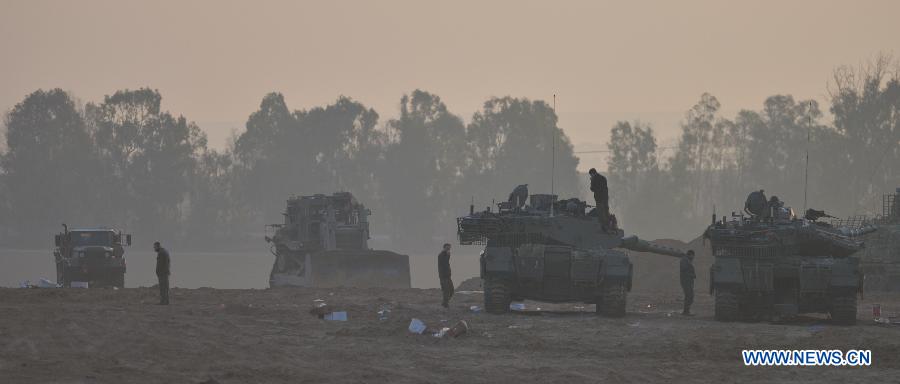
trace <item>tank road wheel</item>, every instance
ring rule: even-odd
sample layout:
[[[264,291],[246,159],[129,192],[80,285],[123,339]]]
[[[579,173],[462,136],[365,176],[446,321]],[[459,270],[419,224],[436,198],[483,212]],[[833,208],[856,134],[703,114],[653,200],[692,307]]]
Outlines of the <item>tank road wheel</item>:
[[[598,304],[597,310],[603,315],[609,317],[621,317],[625,316],[626,310],[626,297],[627,295],[624,283],[619,283],[615,284],[609,284],[604,286],[602,298]]]
[[[508,312],[511,299],[510,289],[506,281],[498,279],[486,279],[484,282],[484,305],[486,313],[495,314],[503,314]]]
[[[834,323],[842,325],[855,325],[857,318],[857,299],[855,295],[844,295],[831,298],[831,308],[830,312],[832,320]]]
[[[739,318],[739,300],[737,295],[733,292],[725,290],[716,290],[715,303],[715,320],[722,321],[728,322],[735,321]]]

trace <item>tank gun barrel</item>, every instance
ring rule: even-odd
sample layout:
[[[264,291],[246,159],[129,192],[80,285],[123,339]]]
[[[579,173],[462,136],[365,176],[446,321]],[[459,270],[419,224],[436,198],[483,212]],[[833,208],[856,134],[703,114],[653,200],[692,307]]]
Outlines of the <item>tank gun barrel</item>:
[[[683,251],[678,249],[657,244],[640,239],[636,236],[632,235],[633,236],[622,237],[619,247],[639,252],[647,252],[680,258],[686,255],[688,251]]]
[[[853,237],[861,236],[870,233],[877,231],[878,227],[871,225],[865,225],[867,226],[857,227],[859,228],[841,227],[839,230],[844,236]]]

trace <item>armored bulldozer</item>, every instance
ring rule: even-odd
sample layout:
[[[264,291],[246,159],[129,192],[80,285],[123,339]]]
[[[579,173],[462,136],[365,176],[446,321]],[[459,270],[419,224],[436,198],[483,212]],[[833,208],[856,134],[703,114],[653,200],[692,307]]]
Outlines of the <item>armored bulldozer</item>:
[[[703,236],[710,240],[714,261],[710,273],[710,293],[715,295],[715,318],[720,321],[750,321],[783,318],[802,313],[828,313],[834,322],[840,324],[855,324],[857,310],[857,295],[862,294],[863,278],[858,257],[852,255],[864,247],[857,237],[875,231],[874,227],[851,228],[834,226],[817,220],[830,215],[810,208],[802,219],[775,197],[767,200],[761,190],[749,195],[743,213],[717,219],[716,215]]]
[[[370,212],[348,192],[339,192],[329,196],[321,194],[289,198],[283,224],[274,224],[267,226],[274,234],[265,238],[275,259],[269,281],[270,287],[289,286],[322,287],[348,286],[359,287],[387,287],[410,288],[410,276],[408,256],[386,251],[368,249]]]
[[[495,212],[489,207],[483,212],[475,212],[471,205],[469,215],[458,218],[458,238],[461,245],[485,245],[480,257],[480,273],[484,283],[484,308],[488,313],[499,314],[508,312],[510,303],[527,299],[548,302],[581,302],[595,304],[597,313],[613,317],[625,316],[626,296],[632,285],[633,268],[627,253],[616,248],[681,257],[686,252],[640,240],[636,236],[624,237],[624,232],[615,225],[615,218],[611,219],[604,231],[595,209],[586,213],[587,204],[577,199],[557,201],[557,195],[535,194],[530,196],[530,204],[526,204],[527,192],[511,194],[509,201],[499,203]]]
[[[64,231],[55,236],[55,248],[53,252],[57,271],[57,283],[64,287],[69,287],[72,282],[87,282],[89,287],[98,287],[109,286],[123,288],[126,269],[124,246],[131,246],[131,234],[124,234],[121,230],[105,228],[82,228],[69,230],[67,225],[63,223]]]

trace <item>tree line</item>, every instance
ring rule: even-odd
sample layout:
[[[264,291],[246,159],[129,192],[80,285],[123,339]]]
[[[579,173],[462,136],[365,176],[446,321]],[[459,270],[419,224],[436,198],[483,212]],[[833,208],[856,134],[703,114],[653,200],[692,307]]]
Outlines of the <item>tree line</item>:
[[[577,171],[579,161],[552,108],[544,101],[510,97],[489,98],[466,122],[436,95],[418,89],[400,97],[397,118],[382,120],[378,112],[344,95],[329,105],[307,109],[291,109],[279,93],[266,94],[225,150],[211,149],[201,128],[186,117],[161,109],[162,95],[154,89],[119,90],[96,103],[79,104],[73,96],[59,89],[36,90],[5,113],[6,147],[0,158],[0,242],[7,245],[45,245],[63,221],[75,226],[102,225],[125,228],[148,242],[158,238],[185,248],[228,247],[259,243],[265,224],[279,222],[288,196],[350,191],[373,211],[373,233],[389,237],[391,249],[405,251],[428,250],[454,236],[456,217],[467,212],[470,203],[481,209],[506,196],[518,184],[528,183],[532,192],[550,192],[552,177],[557,195],[588,198],[587,177]],[[809,206],[843,215],[878,212],[881,194],[900,185],[900,81],[890,59],[881,58],[860,69],[840,68],[828,83],[830,123],[817,102],[780,94],[766,98],[758,110],[743,110],[730,118],[722,116],[720,100],[706,93],[685,113],[678,142],[670,156],[662,156],[653,127],[640,121],[616,123],[610,131],[608,170],[612,209],[627,230],[651,238],[669,237],[691,239],[710,221],[714,207],[719,217],[740,209],[748,192],[760,189],[780,197],[799,211],[806,197]],[[555,151],[556,172],[551,174],[551,159]]]
[[[5,114],[7,148],[0,163],[0,236],[6,244],[41,245],[65,222],[74,225],[108,225],[127,229],[145,239],[163,239],[188,247],[210,248],[258,241],[266,223],[280,222],[287,197],[349,190],[373,211],[374,232],[390,236],[391,244],[402,249],[425,249],[455,233],[455,220],[473,202],[484,208],[496,197],[504,198],[511,188],[530,179],[538,191],[550,190],[552,142],[556,141],[556,190],[565,195],[578,194],[577,158],[551,107],[542,101],[508,97],[488,99],[467,125],[460,116],[452,113],[438,96],[418,89],[400,98],[399,117],[381,122],[378,112],[346,96],[326,106],[292,111],[280,93],[267,94],[225,151],[209,148],[205,133],[186,117],[161,110],[162,95],[154,89],[117,90],[100,102],[79,106],[70,94],[58,89],[35,91]]]
[[[611,201],[614,210],[623,214],[626,228],[655,237],[693,238],[710,222],[714,211],[720,218],[740,211],[749,192],[762,189],[770,196],[775,194],[801,216],[804,207],[823,209],[836,216],[876,215],[882,212],[882,195],[900,187],[900,80],[897,62],[882,56],[858,68],[842,67],[836,70],[827,87],[831,122],[824,122],[822,107],[814,100],[798,100],[790,95],[776,95],[765,98],[760,110],[741,110],[732,119],[721,115],[721,103],[713,95],[705,94],[686,112],[674,154],[662,161],[653,128],[641,122],[620,122],[613,127],[608,145]]]

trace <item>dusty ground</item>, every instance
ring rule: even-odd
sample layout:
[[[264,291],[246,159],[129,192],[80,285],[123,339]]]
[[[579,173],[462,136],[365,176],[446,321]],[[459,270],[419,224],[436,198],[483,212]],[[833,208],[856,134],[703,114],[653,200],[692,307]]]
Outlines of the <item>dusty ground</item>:
[[[34,289],[0,289],[0,383],[181,383],[310,382],[433,383],[608,382],[620,383],[671,382],[896,382],[900,374],[900,327],[881,326],[871,323],[871,303],[881,303],[887,312],[900,312],[900,294],[868,294],[859,307],[860,324],[854,327],[832,326],[824,316],[804,317],[790,324],[746,323],[719,323],[712,320],[712,298],[707,294],[710,254],[700,239],[688,244],[670,240],[659,241],[671,246],[697,250],[696,317],[682,318],[677,259],[663,256],[631,253],[636,273],[626,318],[612,319],[595,316],[591,305],[526,303],[529,313],[498,316],[469,312],[470,305],[482,305],[481,293],[456,295],[449,311],[440,307],[439,289],[380,290],[376,289],[173,289],[173,306],[157,306],[157,291],[149,288],[129,288],[122,290]],[[874,355],[872,367],[744,367],[741,360],[741,349],[871,349]],[[435,327],[466,319],[472,328],[468,335],[454,340],[408,334],[407,325],[414,316]],[[349,312],[348,322],[328,322],[307,314],[316,298]],[[473,261],[458,257],[453,260],[455,272],[464,272]],[[388,320],[379,321],[376,313],[385,304],[393,309]],[[130,274],[144,270],[135,265]]]
[[[501,316],[471,313],[468,306],[481,304],[481,294],[457,294],[449,311],[439,307],[440,290],[304,289],[253,290],[174,289],[172,306],[158,306],[156,292],[148,287],[117,290],[34,289],[0,289],[0,383],[120,383],[369,382],[375,383],[614,382],[618,383],[671,382],[895,382],[900,375],[900,327],[877,326],[869,322],[871,303],[880,302],[888,309],[900,310],[899,296],[869,296],[860,303],[860,325],[853,327],[832,326],[824,319],[807,318],[790,325],[723,323],[712,321],[711,297],[698,291],[697,316],[689,319],[673,313],[681,308],[676,293],[636,292],[630,296],[627,317],[619,319],[596,317],[590,304],[581,314],[573,305],[550,306],[527,302],[529,310],[541,306],[543,315],[512,314]],[[872,349],[874,362],[871,367],[743,367],[740,358],[741,348],[780,349]],[[413,316],[433,325],[465,319],[473,327],[468,335],[452,340],[409,334],[406,327]],[[348,322],[328,322],[307,314],[316,297],[349,312]],[[379,322],[376,312],[383,303],[393,307],[389,320]],[[549,308],[566,313],[546,313]]]

